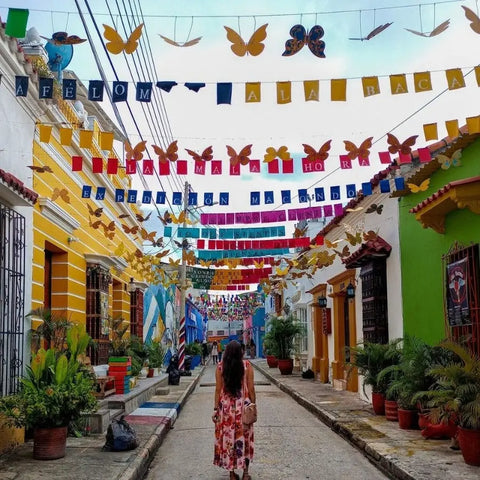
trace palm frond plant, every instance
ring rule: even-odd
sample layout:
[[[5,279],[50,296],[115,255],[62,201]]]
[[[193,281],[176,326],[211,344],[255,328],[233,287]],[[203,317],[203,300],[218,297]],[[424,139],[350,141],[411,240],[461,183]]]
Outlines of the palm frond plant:
[[[56,313],[48,308],[40,307],[29,312],[25,317],[35,317],[41,319],[41,324],[35,329],[30,330],[31,347],[34,354],[41,348],[47,349],[52,348],[58,351],[62,351],[66,349],[67,330],[73,325],[66,316],[60,313]]]
[[[268,323],[269,329],[268,336],[270,347],[276,351],[278,359],[283,360],[290,359],[295,349],[295,337],[302,334],[304,330],[302,326],[298,321],[294,315],[290,314],[285,316],[270,316]]]

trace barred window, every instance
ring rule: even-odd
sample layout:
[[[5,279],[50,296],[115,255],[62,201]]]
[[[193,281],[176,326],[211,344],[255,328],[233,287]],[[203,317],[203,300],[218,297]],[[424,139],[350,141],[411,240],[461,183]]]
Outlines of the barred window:
[[[308,345],[307,322],[307,308],[300,308],[296,310],[296,317],[298,321],[302,326],[303,332],[299,339],[299,348],[300,352],[308,351]]]

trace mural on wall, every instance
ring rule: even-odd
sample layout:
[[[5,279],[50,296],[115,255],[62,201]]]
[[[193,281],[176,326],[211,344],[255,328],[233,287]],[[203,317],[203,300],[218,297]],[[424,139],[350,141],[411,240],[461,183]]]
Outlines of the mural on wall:
[[[175,342],[176,337],[175,316],[175,294],[176,289],[173,285],[165,289],[164,285],[150,285],[144,295],[144,341],[147,342],[154,338],[161,338],[163,345],[172,346]]]

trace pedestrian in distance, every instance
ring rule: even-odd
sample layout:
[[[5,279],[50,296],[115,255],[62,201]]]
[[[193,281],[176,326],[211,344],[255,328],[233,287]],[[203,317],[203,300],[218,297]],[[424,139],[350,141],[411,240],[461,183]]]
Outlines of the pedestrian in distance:
[[[202,344],[202,365],[206,365],[208,357],[208,345],[206,341],[205,340]]]
[[[245,426],[242,420],[244,406],[250,403],[255,403],[256,399],[253,368],[249,362],[243,359],[243,354],[240,342],[232,341],[227,344],[224,352],[222,361],[218,364],[216,371],[216,385],[214,399],[214,411],[211,419],[215,422],[214,464],[229,471],[230,480],[241,480],[235,469],[243,469],[242,480],[251,480],[249,473],[249,467],[254,454],[254,434],[253,423]]]
[[[218,362],[218,345],[216,341],[214,341],[212,345],[211,355],[213,364],[217,364]]]
[[[220,343],[219,341],[217,345],[218,353],[218,361],[221,361],[222,359],[222,349],[223,349],[221,341]]]

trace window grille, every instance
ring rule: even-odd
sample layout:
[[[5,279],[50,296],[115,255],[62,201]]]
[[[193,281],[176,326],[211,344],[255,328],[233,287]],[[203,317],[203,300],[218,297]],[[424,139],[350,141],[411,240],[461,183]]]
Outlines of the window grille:
[[[296,317],[301,326],[302,326],[303,332],[299,337],[298,342],[299,340],[299,346],[300,352],[308,351],[308,344],[307,321],[307,308],[300,308],[296,310]]]

